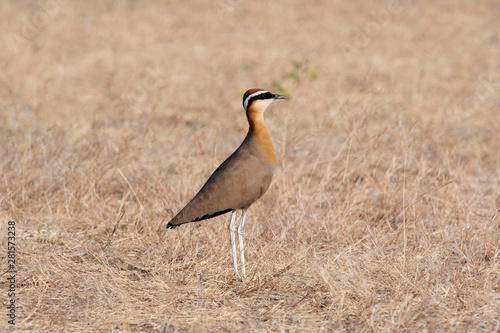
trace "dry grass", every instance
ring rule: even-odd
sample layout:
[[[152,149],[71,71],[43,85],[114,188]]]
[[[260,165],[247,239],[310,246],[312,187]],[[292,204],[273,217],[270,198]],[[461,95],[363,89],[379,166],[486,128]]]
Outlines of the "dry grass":
[[[394,8],[386,2],[317,1],[259,2],[238,1],[148,2],[147,1],[61,2],[44,21],[38,3],[11,1],[0,2],[0,30],[4,44],[0,56],[0,211],[2,247],[6,247],[6,220],[17,220],[18,302],[16,328],[40,331],[411,331],[500,331],[500,132],[500,8],[497,1],[404,1]],[[162,239],[156,231],[193,196],[216,166],[240,144],[247,126],[241,105],[241,93],[254,86],[290,92],[290,102],[275,103],[267,113],[267,123],[274,139],[279,163],[271,190],[250,209],[245,232],[249,283],[237,283],[233,272],[226,216],[172,230]],[[0,284],[5,308],[8,285],[4,278]],[[30,33],[25,20],[38,20],[38,26]],[[358,45],[344,56],[340,45]],[[6,264],[6,250],[1,250],[0,261]],[[8,328],[3,314],[0,329]]]

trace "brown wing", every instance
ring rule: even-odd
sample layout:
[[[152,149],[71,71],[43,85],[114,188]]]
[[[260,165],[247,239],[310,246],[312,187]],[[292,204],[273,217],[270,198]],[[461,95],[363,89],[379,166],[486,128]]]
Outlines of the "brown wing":
[[[217,216],[234,210],[247,208],[258,199],[266,192],[270,185],[274,171],[274,166],[261,158],[257,157],[254,150],[247,147],[244,142],[240,148],[221,164],[211,176],[195,197],[167,224],[167,228],[171,228],[185,223],[203,220]]]

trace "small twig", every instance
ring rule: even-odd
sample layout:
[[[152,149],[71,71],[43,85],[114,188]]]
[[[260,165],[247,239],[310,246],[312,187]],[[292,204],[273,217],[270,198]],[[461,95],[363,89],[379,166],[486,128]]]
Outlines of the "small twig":
[[[119,269],[126,271],[137,271],[144,274],[148,274],[151,273],[152,269],[141,268],[126,262],[120,258],[116,258],[123,264],[127,266],[125,267],[119,267]]]
[[[117,229],[119,223],[123,217],[125,212],[123,209],[116,223],[115,224],[113,229],[110,235],[108,236],[107,241],[103,249],[104,251],[107,247],[107,246],[111,244],[111,238],[114,234]]]
[[[496,211],[494,215],[490,218],[490,221],[493,221],[500,212],[500,209]]]
[[[120,169],[117,169],[120,174],[126,182],[134,195],[142,211],[144,208],[136,193],[134,189],[128,180],[121,171]]]
[[[352,144],[352,137],[351,137],[349,142],[349,146],[347,154],[345,167],[343,175],[342,184],[345,184],[345,182],[347,171],[349,167],[349,161],[351,152]]]

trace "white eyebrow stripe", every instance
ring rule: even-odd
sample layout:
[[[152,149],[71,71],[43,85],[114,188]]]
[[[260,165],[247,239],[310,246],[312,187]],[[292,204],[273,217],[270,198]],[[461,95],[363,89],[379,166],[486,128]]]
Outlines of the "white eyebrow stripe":
[[[259,91],[252,94],[247,97],[244,102],[244,108],[246,112],[248,104],[248,103],[251,98],[261,94],[268,93],[268,91],[262,90],[264,91]]]

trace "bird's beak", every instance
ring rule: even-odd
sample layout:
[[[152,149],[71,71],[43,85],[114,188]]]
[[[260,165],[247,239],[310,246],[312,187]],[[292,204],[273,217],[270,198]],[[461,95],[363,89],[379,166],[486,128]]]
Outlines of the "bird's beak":
[[[278,94],[274,94],[274,99],[287,99],[287,96]]]

